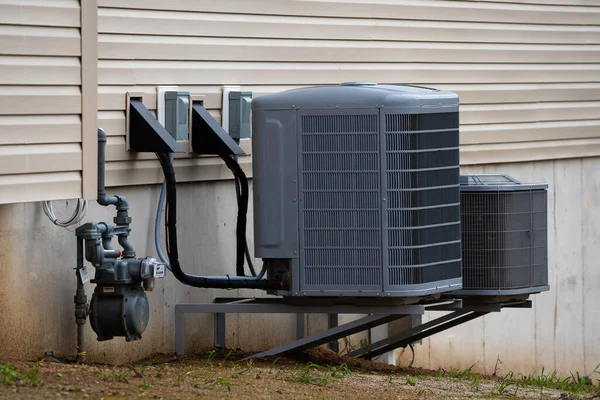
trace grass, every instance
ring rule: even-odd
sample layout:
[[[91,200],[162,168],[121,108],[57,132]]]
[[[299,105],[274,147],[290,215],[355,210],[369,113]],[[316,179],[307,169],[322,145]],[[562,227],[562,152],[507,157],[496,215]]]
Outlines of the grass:
[[[201,358],[171,363],[147,362],[143,364],[86,367],[76,370],[70,366],[44,362],[11,364],[0,361],[0,399],[4,392],[17,393],[29,399],[41,399],[49,391],[58,390],[61,395],[66,392],[89,393],[95,396],[112,396],[115,392],[133,394],[144,397],[149,395],[167,398],[189,398],[180,394],[222,397],[230,395],[251,400],[260,397],[259,393],[278,393],[281,398],[297,398],[304,397],[357,399],[364,397],[365,393],[376,395],[383,399],[402,398],[442,400],[446,398],[446,390],[456,396],[499,399],[546,398],[558,399],[560,394],[565,393],[565,399],[577,398],[583,400],[600,399],[600,365],[589,374],[575,372],[562,377],[556,372],[543,368],[534,374],[523,375],[511,372],[500,371],[501,360],[491,365],[496,373],[494,378],[474,372],[475,365],[434,371],[400,369],[396,370],[375,368],[359,364],[351,364],[352,372],[343,359],[329,359],[300,364],[286,360],[242,362],[232,361],[231,352],[220,355],[208,354]],[[36,390],[24,386],[39,386]],[[82,375],[92,378],[82,379]]]
[[[223,377],[220,377],[216,379],[216,383],[221,386],[225,387],[230,393],[231,389],[231,383],[228,379]]]
[[[444,377],[456,379],[463,379],[470,378],[473,374],[473,370],[475,363],[469,367],[463,370],[453,368],[448,371],[443,370],[445,369],[438,369],[436,376],[440,378]]]
[[[522,377],[516,381],[511,375],[511,380],[518,382],[521,386],[538,388],[542,390],[545,389],[555,389],[573,395],[583,393],[589,393],[600,394],[600,380],[596,379],[597,384],[594,384],[592,376],[596,375],[600,375],[600,363],[589,376],[585,375],[581,376],[579,372],[573,373],[568,377],[560,378],[556,370],[548,374],[543,366],[540,374],[536,376],[532,374]]]
[[[286,378],[285,381],[290,382],[297,382],[310,384],[318,386],[327,386],[329,383],[329,378],[331,377],[335,379],[341,379],[351,374],[350,370],[345,363],[335,368],[322,366],[311,362],[309,362],[304,368],[299,371],[295,372]]]
[[[600,363],[590,375],[582,375],[578,372],[572,373],[567,377],[560,377],[557,371],[547,372],[543,365],[539,375],[530,374],[526,376],[519,376],[512,371],[502,376],[499,367],[502,363],[498,357],[495,365],[493,376],[500,377],[497,386],[489,393],[493,396],[496,395],[516,397],[520,389],[530,389],[534,388],[539,389],[542,394],[544,390],[557,390],[570,396],[586,394],[592,396],[592,398],[600,398],[600,375]],[[471,366],[463,370],[455,368],[449,370],[439,369],[436,373],[436,378],[465,379],[471,379],[470,386],[475,392],[479,392],[481,383],[481,379],[480,375],[474,374],[473,369],[475,365]],[[409,376],[406,383],[412,386],[412,382]]]
[[[109,368],[104,371],[103,376],[103,381],[107,382],[112,381],[122,383],[129,383],[129,370],[127,369],[113,368]]]
[[[5,386],[30,386],[32,387],[39,386],[43,383],[40,374],[40,368],[38,364],[33,365],[31,368],[23,370],[18,368],[13,364],[0,364],[0,375],[1,383]]]

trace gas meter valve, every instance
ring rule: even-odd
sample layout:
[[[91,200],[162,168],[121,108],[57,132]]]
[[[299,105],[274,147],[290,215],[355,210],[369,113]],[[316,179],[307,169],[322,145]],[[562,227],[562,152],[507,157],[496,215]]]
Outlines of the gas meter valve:
[[[99,341],[109,340],[117,336],[124,336],[127,341],[138,340],[146,328],[149,320],[149,303],[145,292],[154,290],[156,279],[161,279],[165,277],[165,264],[151,257],[141,258],[132,258],[124,257],[124,253],[112,249],[109,244],[112,236],[117,235],[124,229],[120,226],[113,226],[103,223],[94,224],[88,223],[77,229],[76,234],[80,239],[85,241],[86,259],[96,268],[94,278],[90,282],[96,285],[90,305],[90,323]]]

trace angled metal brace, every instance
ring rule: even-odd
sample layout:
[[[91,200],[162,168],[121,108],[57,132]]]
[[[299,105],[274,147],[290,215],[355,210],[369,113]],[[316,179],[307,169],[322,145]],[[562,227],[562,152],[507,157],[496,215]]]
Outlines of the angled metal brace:
[[[466,322],[473,320],[489,313],[488,311],[484,312],[464,312],[458,311],[447,315],[443,316],[429,322],[383,340],[372,344],[369,346],[355,351],[348,354],[348,356],[352,356],[369,359],[376,357],[380,355],[396,349],[400,347],[404,347],[414,342],[421,340],[430,336]]]
[[[389,315],[381,316],[373,315],[365,317],[318,333],[283,345],[245,358],[240,361],[245,361],[250,359],[267,357],[281,354],[293,351],[300,351],[316,347],[365,330],[405,317],[405,315],[399,314],[397,315]]]

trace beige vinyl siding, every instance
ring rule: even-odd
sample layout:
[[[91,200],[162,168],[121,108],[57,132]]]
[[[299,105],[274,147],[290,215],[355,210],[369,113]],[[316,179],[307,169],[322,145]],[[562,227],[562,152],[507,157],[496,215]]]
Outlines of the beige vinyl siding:
[[[81,117],[82,111],[81,84],[81,64],[80,3],[74,0],[37,1],[33,0],[1,0],[0,5],[0,203],[6,203],[80,197],[82,193],[82,177]]]
[[[594,156],[600,153],[600,2],[584,0],[467,1],[301,0],[182,0],[167,2],[160,0],[99,0],[99,122],[109,130],[109,155],[115,175],[122,171],[142,169],[138,178],[112,176],[108,184],[157,182],[161,179],[157,163],[152,164],[152,157],[128,155],[125,149],[125,123],[124,100],[126,91],[144,92],[146,106],[156,109],[156,85],[173,85],[204,95],[207,108],[219,119],[222,85],[242,85],[256,96],[299,86],[330,84],[356,80],[427,85],[455,91],[461,96],[461,163],[470,164]],[[196,163],[211,164],[208,160],[192,161],[179,158],[177,165],[186,179],[212,179],[218,168],[188,171]]]

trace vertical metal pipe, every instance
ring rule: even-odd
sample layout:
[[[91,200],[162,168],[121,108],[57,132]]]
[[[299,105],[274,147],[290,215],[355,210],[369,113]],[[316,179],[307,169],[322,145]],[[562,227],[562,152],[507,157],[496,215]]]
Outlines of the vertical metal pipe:
[[[107,196],[105,189],[105,151],[107,139],[107,135],[103,129],[99,128],[98,131],[98,140],[97,163],[98,161],[97,170],[97,200],[98,204],[105,206],[110,205],[117,205],[120,199],[116,196]]]
[[[80,272],[84,266],[84,260],[83,239],[77,237],[77,265],[76,269],[77,281],[77,287],[74,299],[75,305],[75,316],[77,327],[77,335],[76,362],[84,362],[86,354],[85,347],[84,336],[85,332],[84,328],[87,316],[87,297],[85,294],[85,288],[81,278]]]
[[[98,204],[104,206],[115,205],[117,209],[117,215],[114,221],[117,225],[129,227],[131,223],[131,219],[128,214],[128,200],[123,196],[111,196],[107,195],[105,187],[105,167],[106,151],[107,133],[99,127],[98,132],[98,152],[97,156],[98,160],[97,195],[97,200]],[[134,258],[136,255],[132,245],[128,239],[128,234],[123,233],[118,235],[118,241],[123,250],[123,258]]]
[[[328,314],[328,329],[330,329],[338,327],[338,314]],[[339,352],[339,344],[338,340],[334,340],[328,344],[329,349],[335,352]]]
[[[82,363],[85,362],[86,355],[85,346],[85,328],[84,330],[85,325],[83,324],[79,324],[77,328],[77,351],[76,362]]]

